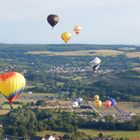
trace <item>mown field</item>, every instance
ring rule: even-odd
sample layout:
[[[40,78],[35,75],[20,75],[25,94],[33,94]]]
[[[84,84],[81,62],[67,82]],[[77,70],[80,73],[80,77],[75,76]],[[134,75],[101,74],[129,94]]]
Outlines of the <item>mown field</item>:
[[[56,107],[60,108],[64,111],[71,111],[71,108],[70,110],[69,106],[71,103],[71,101],[67,101],[63,99],[63,100],[52,98],[57,96],[57,94],[47,93],[34,93],[30,94],[24,93],[15,101],[17,102],[13,103],[13,108],[16,108],[21,107],[25,104],[33,102],[35,102],[40,99],[45,99],[47,103],[47,105],[39,108],[44,109],[55,109]],[[132,112],[136,114],[140,114],[140,103],[136,102],[118,102],[118,106],[125,111],[130,113]],[[0,101],[2,105],[3,110],[0,110],[0,115],[2,115],[6,114],[10,111],[10,107],[6,99],[2,96],[0,96]],[[117,113],[115,109],[114,108],[106,109],[103,101],[103,103],[102,107],[98,109],[98,111],[104,114],[108,113],[110,114]],[[77,108],[78,109],[73,109],[77,112],[83,112],[83,109]],[[51,97],[51,99],[48,99],[48,97]],[[94,105],[94,102],[91,103]],[[92,111],[91,109],[90,111]]]
[[[105,137],[109,137],[108,136],[115,138],[122,138],[120,137],[129,138],[140,138],[140,131],[100,131],[94,130],[80,129],[80,132],[86,133],[85,134],[93,137],[97,137],[100,132],[102,132]]]
[[[37,55],[44,54],[51,56],[116,56],[122,54],[124,54],[124,51],[110,50],[81,50],[79,51],[66,51],[65,53],[63,52],[59,52],[43,51],[29,51],[28,54],[33,54]],[[128,52],[126,53],[125,51],[125,55],[130,58],[136,57],[140,57],[140,52]]]
[[[100,131],[88,129],[80,129],[78,130],[86,136],[84,137],[98,137],[99,133],[102,132],[102,135],[103,133],[104,137],[109,137],[107,136],[114,138],[122,138],[120,137],[126,138],[130,138],[128,139],[135,138],[140,138],[140,131]],[[64,132],[54,131],[40,131],[42,132],[38,132],[37,135],[37,136],[41,136],[44,137],[49,134],[51,135],[52,134],[59,136],[63,136],[64,134]]]

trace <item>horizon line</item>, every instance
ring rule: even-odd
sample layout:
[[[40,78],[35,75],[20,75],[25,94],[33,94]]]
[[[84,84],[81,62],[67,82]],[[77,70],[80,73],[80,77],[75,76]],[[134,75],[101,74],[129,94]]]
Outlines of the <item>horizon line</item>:
[[[3,43],[0,42],[0,45],[3,45],[1,44],[6,45],[106,45],[104,46],[109,45],[115,45],[120,46],[118,45],[123,46],[121,45],[128,46],[140,46],[140,44],[133,44],[127,43],[129,44],[125,43],[66,43],[68,44],[62,43],[54,43],[56,44],[47,43],[49,44],[45,43],[5,43],[1,42]]]

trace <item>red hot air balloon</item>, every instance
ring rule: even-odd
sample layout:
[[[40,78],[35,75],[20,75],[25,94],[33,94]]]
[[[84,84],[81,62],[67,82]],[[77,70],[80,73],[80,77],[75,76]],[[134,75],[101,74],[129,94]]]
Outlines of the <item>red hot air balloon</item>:
[[[110,100],[106,100],[105,102],[105,106],[107,109],[111,107],[111,101]]]

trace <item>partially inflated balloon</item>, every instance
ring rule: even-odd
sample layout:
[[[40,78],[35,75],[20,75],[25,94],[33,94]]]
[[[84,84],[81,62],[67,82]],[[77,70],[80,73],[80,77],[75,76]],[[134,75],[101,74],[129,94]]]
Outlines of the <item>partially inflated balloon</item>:
[[[48,23],[53,27],[59,22],[59,16],[52,14],[48,16],[47,19]]]
[[[99,108],[100,107],[102,106],[102,101],[98,100],[96,101],[95,102],[95,106]]]
[[[63,32],[61,35],[61,39],[66,43],[70,40],[72,36],[71,33],[67,32]]]
[[[95,101],[99,100],[99,96],[97,95],[95,95],[94,98]]]
[[[82,27],[78,25],[74,27],[74,31],[77,35],[78,34],[81,32],[82,28]]]
[[[117,103],[115,99],[113,98],[110,99],[111,103],[111,107],[112,105],[113,107],[117,105]]]
[[[111,101],[110,100],[106,100],[105,102],[105,106],[107,109],[111,107]]]
[[[0,90],[1,94],[5,96],[9,102],[11,104],[15,99],[16,101],[16,99],[23,90],[24,89],[26,84],[26,80],[25,80],[24,76],[19,73],[15,72],[5,72],[7,73],[0,74]]]

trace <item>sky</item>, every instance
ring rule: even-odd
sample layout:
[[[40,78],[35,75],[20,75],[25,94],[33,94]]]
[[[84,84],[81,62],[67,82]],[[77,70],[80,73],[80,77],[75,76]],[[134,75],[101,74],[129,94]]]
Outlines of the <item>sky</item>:
[[[60,36],[62,32],[66,31],[72,33],[72,38],[69,43],[92,44],[140,44],[140,0],[0,0],[0,43],[22,43],[55,44],[59,44],[63,43]],[[59,23],[57,24],[53,30],[49,24],[48,24],[46,19],[49,14],[55,14],[59,15],[60,19]],[[76,25],[82,25],[82,30],[80,35],[75,35],[72,28]]]

